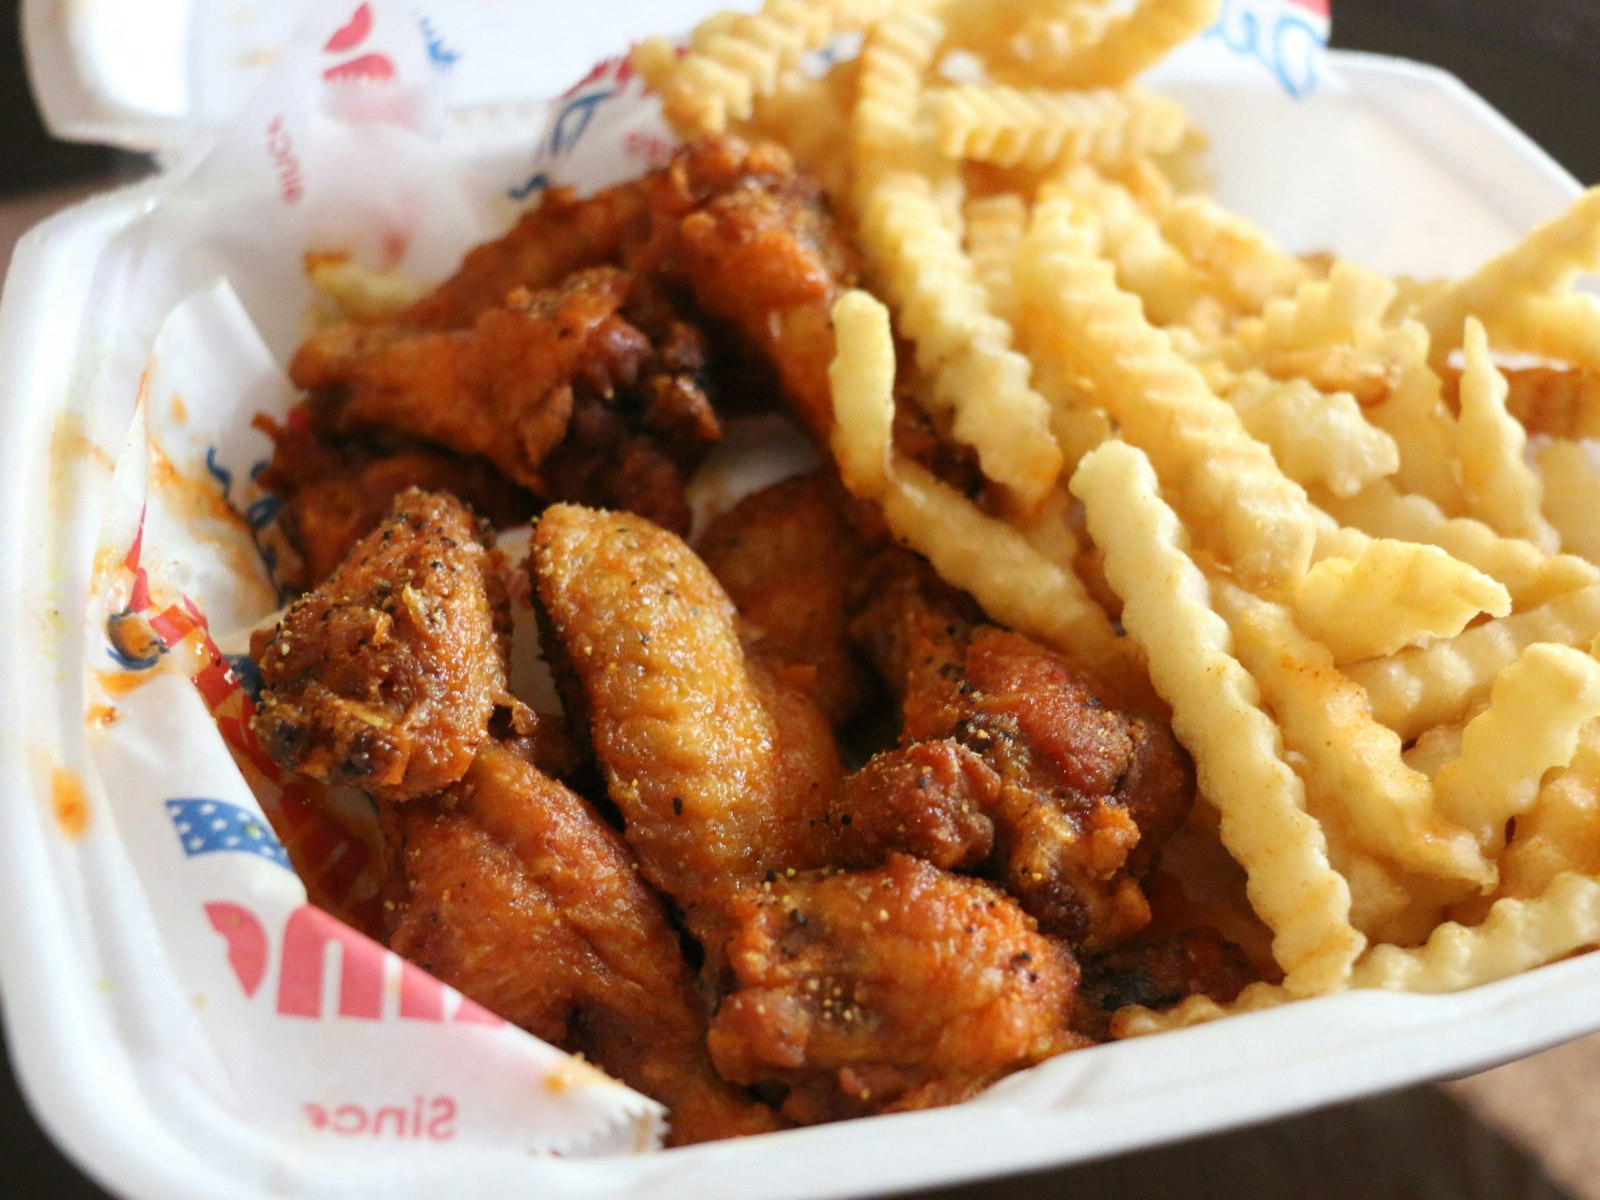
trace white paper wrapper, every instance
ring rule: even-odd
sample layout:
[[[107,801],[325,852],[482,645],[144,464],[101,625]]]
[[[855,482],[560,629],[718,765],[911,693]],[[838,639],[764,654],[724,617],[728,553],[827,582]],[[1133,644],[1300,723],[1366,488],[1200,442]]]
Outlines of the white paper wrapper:
[[[278,607],[271,529],[275,503],[253,482],[271,447],[249,424],[257,412],[281,418],[295,400],[279,366],[300,338],[310,301],[301,266],[306,251],[341,253],[429,281],[449,274],[465,248],[507,226],[514,210],[552,182],[594,188],[638,174],[666,158],[671,141],[623,58],[608,59],[551,104],[451,110],[451,85],[475,67],[448,30],[449,18],[377,0],[325,9],[289,42],[268,81],[218,143],[117,238],[139,304],[118,316],[130,343],[148,351],[136,384],[129,378],[127,444],[108,487],[86,633],[93,760],[151,913],[157,947],[129,970],[180,998],[184,1067],[226,1109],[272,1135],[282,1152],[342,1140],[350,1158],[462,1144],[567,1156],[632,1151],[657,1144],[660,1107],[501,1022],[308,903],[310,898],[369,930],[376,927],[375,846],[358,797],[332,797],[351,819],[330,823],[303,785],[285,781],[252,740],[244,633]],[[1223,197],[1270,222],[1292,249],[1316,249],[1283,225],[1285,213],[1318,232],[1337,227],[1328,210],[1349,200],[1303,156],[1291,180],[1271,166],[1291,124],[1272,119],[1277,107],[1340,92],[1323,54],[1327,11],[1313,0],[1228,0],[1217,26],[1151,80],[1183,97],[1214,136]],[[718,508],[785,470],[786,453],[756,427],[730,440],[695,485],[700,510]],[[1084,1073],[1072,1055],[1011,1078],[972,1105],[1014,1111],[1059,1104]],[[1494,217],[1462,211],[1436,245],[1469,243]],[[538,688],[523,622],[516,682]],[[1327,120],[1335,136],[1350,137],[1351,113],[1334,105]],[[309,866],[304,884],[285,865],[290,854]],[[683,21],[712,6],[675,4]],[[484,52],[522,53],[478,38]]]

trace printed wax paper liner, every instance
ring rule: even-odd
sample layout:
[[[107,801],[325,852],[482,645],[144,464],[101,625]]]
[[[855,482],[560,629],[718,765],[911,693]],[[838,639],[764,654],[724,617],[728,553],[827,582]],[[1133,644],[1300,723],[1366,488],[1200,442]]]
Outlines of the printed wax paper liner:
[[[271,447],[251,418],[285,419],[295,398],[279,366],[302,335],[313,298],[302,276],[305,253],[337,253],[426,280],[446,276],[467,247],[505,227],[515,209],[555,182],[592,189],[642,172],[670,155],[672,141],[624,55],[603,61],[549,105],[463,115],[449,110],[449,79],[472,61],[448,46],[444,22],[387,0],[319,9],[226,136],[121,236],[142,303],[123,317],[128,336],[148,351],[136,388],[129,379],[129,433],[109,491],[88,619],[92,744],[117,828],[133,859],[160,941],[135,969],[186,1000],[183,1068],[232,1111],[290,1144],[344,1138],[353,1156],[379,1146],[484,1145],[569,1154],[618,1152],[658,1144],[661,1108],[495,1017],[369,940],[378,925],[378,845],[365,799],[285,778],[254,741],[248,633],[277,609],[275,500],[255,483]],[[1332,85],[1323,55],[1328,14],[1312,0],[1227,0],[1217,26],[1159,70],[1158,86],[1195,89],[1224,78],[1258,103],[1291,101]],[[785,461],[757,426],[745,426],[695,483],[702,513],[770,480]],[[1060,1059],[1013,1078],[978,1103],[1026,1104],[1057,1096],[1071,1073]],[[541,690],[524,589],[512,589],[519,615],[514,682]]]

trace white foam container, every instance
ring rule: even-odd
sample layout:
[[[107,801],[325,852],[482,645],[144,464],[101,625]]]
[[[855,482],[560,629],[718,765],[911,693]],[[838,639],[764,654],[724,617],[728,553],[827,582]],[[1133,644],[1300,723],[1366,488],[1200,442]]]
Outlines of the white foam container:
[[[105,479],[85,447],[116,445],[128,414],[107,401],[107,381],[137,375],[151,330],[127,329],[119,319],[135,269],[118,237],[173,186],[171,173],[75,207],[38,227],[19,243],[0,307],[0,648],[0,975],[11,1054],[31,1104],[51,1135],[104,1187],[127,1196],[173,1200],[284,1196],[684,1198],[833,1197],[940,1184],[1099,1158],[1497,1064],[1600,1028],[1600,954],[1567,961],[1454,996],[1346,993],[1177,1033],[1078,1052],[1050,1063],[1049,1090],[1014,1105],[1003,1082],[980,1105],[884,1117],[652,1155],[564,1161],[440,1146],[353,1157],[342,1143],[289,1150],[216,1102],[182,1062],[152,1054],[170,1036],[172,997],[130,965],[161,955],[127,851],[90,796],[91,825],[80,838],[65,837],[52,807],[52,770],[86,772],[82,627]],[[1299,250],[1328,248],[1383,268],[1421,273],[1463,270],[1570,201],[1578,185],[1547,156],[1451,76],[1399,60],[1335,54],[1345,86],[1299,107],[1272,144],[1229,137],[1229,123],[1250,120],[1251,96],[1219,83],[1188,96],[1211,115],[1219,193]],[[121,68],[118,38],[161,39],[106,19],[114,1],[28,2],[29,44],[45,105],[66,132],[181,153],[186,116],[218,122],[238,95],[186,92]],[[702,5],[637,2],[566,13],[542,84],[562,79],[616,42],[617,31],[680,25]],[[143,6],[149,25],[189,30],[200,0]],[[507,102],[492,80],[475,102]]]

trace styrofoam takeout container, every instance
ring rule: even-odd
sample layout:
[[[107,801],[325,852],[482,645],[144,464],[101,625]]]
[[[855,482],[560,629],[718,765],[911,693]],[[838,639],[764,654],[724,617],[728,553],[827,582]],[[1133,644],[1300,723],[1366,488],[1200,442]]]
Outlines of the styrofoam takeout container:
[[[86,742],[84,624],[112,482],[158,325],[148,318],[205,281],[179,221],[160,228],[186,253],[166,256],[134,234],[173,204],[203,141],[220,130],[289,37],[288,6],[183,2],[131,7],[108,0],[29,0],[26,16],[32,66],[46,109],[60,131],[162,151],[169,168],[151,182],[86,203],[43,224],[19,244],[0,308],[0,906],[0,972],[12,1055],[35,1111],[57,1140],[105,1186],[128,1196],[170,1199],[279,1196],[812,1197],[856,1195],[1088,1160],[1496,1064],[1600,1028],[1600,955],[1577,958],[1454,996],[1346,993],[1177,1033],[1073,1053],[999,1085],[975,1103],[657,1154],[539,1156],[516,1144],[357,1141],[331,1130],[293,1136],[213,1078],[194,999],[177,987],[136,844],[119,825]],[[1211,134],[1219,195],[1300,251],[1329,249],[1385,269],[1420,274],[1463,271],[1572,199],[1575,181],[1449,75],[1401,61],[1346,54],[1292,59],[1234,9],[1271,0],[1234,0],[1212,40],[1239,58],[1239,69],[1174,82]],[[540,2],[461,0],[440,6],[426,46],[433,59],[462,59],[462,81],[442,122],[465,162],[507,163],[505,130],[524,148],[540,128],[533,104],[632,33],[685,27],[709,6],[700,1],[597,3],[553,15]],[[299,311],[274,311],[272,288],[238,280],[245,307],[277,354],[294,344]],[[1302,96],[1267,112],[1254,70]],[[287,246],[286,274],[297,272],[298,247]]]

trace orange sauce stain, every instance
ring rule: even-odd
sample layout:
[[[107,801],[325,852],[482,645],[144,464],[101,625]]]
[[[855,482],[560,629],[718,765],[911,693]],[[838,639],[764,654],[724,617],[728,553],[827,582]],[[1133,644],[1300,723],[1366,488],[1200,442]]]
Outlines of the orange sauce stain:
[[[52,801],[58,823],[69,838],[78,838],[85,832],[88,822],[88,801],[83,785],[76,773],[62,767],[53,767],[51,773],[51,785]]]
[[[188,418],[187,408],[180,394],[174,393],[171,398],[170,405],[170,413],[172,421],[176,424],[183,424],[187,422]]]
[[[111,698],[120,698],[132,693],[155,677],[159,672],[152,670],[141,671],[116,671],[96,672],[96,678],[102,690]]]
[[[89,705],[85,715],[86,724],[91,728],[102,729],[114,723],[119,717],[119,713],[115,705],[103,704]]]

